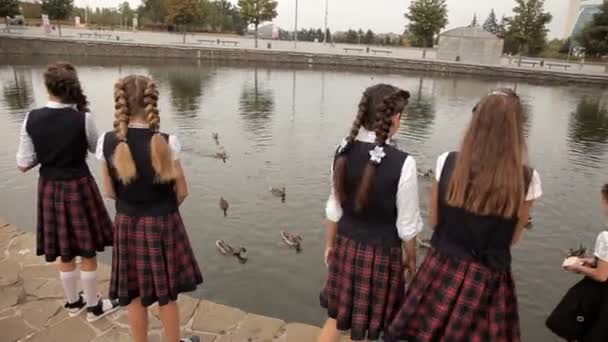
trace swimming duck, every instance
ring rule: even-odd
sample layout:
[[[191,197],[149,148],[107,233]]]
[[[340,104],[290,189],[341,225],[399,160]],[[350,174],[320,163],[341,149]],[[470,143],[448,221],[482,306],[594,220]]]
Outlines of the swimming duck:
[[[287,232],[281,231],[281,236],[284,242],[289,246],[293,248],[295,248],[298,253],[301,252],[301,243],[303,240],[301,236],[299,235],[293,235]]]
[[[584,245],[580,244],[578,249],[576,249],[570,248],[567,253],[567,257],[577,257],[581,258],[585,257],[587,253],[587,249]]]
[[[284,187],[281,189],[274,187],[271,186],[270,188],[270,192],[277,197],[279,197],[281,198],[283,202],[285,202],[286,194],[286,188]]]
[[[226,152],[224,151],[220,151],[222,152],[217,152],[214,156],[215,159],[221,159],[225,164],[228,157],[228,156]]]
[[[221,196],[219,203],[219,205],[221,209],[224,213],[224,217],[227,217],[227,212],[229,208],[229,203],[222,197]]]
[[[217,133],[212,133],[212,137],[214,141],[215,139],[216,145],[219,145],[219,134]]]
[[[420,169],[417,169],[418,176],[426,178],[432,178],[433,174],[434,176],[434,171],[431,169],[427,169],[429,170],[424,171]]]
[[[417,238],[416,237],[418,246],[422,249],[427,249],[431,248],[431,240],[429,239],[425,239]]]
[[[234,256],[242,263],[246,263],[248,259],[247,249],[241,245],[237,251],[224,240],[216,240],[216,246],[221,254],[225,256]]]

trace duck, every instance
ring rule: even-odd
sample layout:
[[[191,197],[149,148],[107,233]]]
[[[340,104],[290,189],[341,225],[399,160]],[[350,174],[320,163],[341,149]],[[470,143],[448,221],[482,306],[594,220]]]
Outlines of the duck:
[[[431,240],[429,239],[423,239],[418,237],[416,238],[418,246],[422,249],[430,249],[431,247]]]
[[[531,230],[533,227],[533,223],[532,216],[530,216],[529,215],[528,220],[525,226],[524,226],[526,229]]]
[[[432,178],[433,174],[434,176],[434,171],[431,169],[427,169],[429,170],[424,171],[420,169],[417,169],[418,176],[426,178]]]
[[[217,152],[213,157],[216,159],[221,159],[225,164],[228,157],[228,156],[226,152],[224,151],[220,151],[222,152]]]
[[[274,187],[271,186],[270,188],[270,192],[277,197],[280,197],[282,200],[282,202],[285,202],[286,194],[286,188],[284,187],[281,189]]]
[[[219,134],[217,133],[212,133],[212,137],[214,141],[215,139],[216,145],[219,145]]]
[[[220,208],[224,213],[224,217],[228,217],[227,212],[229,208],[229,204],[227,200],[226,200],[222,197],[221,196],[219,203]]]
[[[298,253],[301,252],[301,243],[303,240],[301,236],[299,235],[294,235],[284,231],[281,231],[280,233],[283,240],[287,245],[293,248],[295,248]]]
[[[248,259],[248,253],[246,247],[240,246],[238,250],[236,250],[224,240],[216,240],[216,246],[221,254],[225,256],[234,256],[242,263],[246,263]]]
[[[567,253],[567,257],[575,257],[584,258],[587,254],[587,249],[584,245],[580,244],[578,249],[576,249],[570,248]]]

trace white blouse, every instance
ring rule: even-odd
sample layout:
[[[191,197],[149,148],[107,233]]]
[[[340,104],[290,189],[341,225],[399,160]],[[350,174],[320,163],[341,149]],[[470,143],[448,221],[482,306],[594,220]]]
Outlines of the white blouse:
[[[19,144],[16,158],[17,166],[25,168],[36,166],[38,163],[37,157],[35,151],[33,142],[26,129],[29,116],[29,112],[25,118],[21,127]],[[91,153],[94,153],[98,137],[98,133],[94,122],[90,113],[85,113],[85,126],[88,149]],[[46,108],[56,109],[69,108],[76,108],[76,105],[72,104],[67,104],[51,101],[47,103]]]
[[[542,185],[539,173],[535,170],[533,170],[533,174],[528,190],[526,197],[526,201],[532,201],[537,199],[541,197],[543,193],[542,189]],[[450,152],[445,152],[438,157],[436,165],[435,177],[438,182],[440,181],[440,177],[446,160]]]
[[[396,201],[397,213],[396,227],[401,240],[408,241],[417,236],[423,230],[423,223],[420,212],[419,203],[417,169],[415,160],[412,156],[408,156],[403,165],[399,182]],[[337,201],[333,185],[333,165],[332,167],[330,182],[330,194],[326,206],[326,215],[327,219],[333,222],[338,222],[341,218],[343,214],[341,204]],[[364,142],[372,143],[376,141],[376,134],[361,127],[356,140]]]
[[[169,135],[169,145],[171,149],[172,153],[173,160],[176,161],[180,159],[180,155],[182,147],[181,142],[177,136],[173,135]],[[104,153],[103,148],[105,139],[105,135],[109,132],[105,132],[98,140],[96,146],[95,154],[97,160],[101,161],[105,161]],[[128,128],[144,129],[148,129],[147,125],[130,124]]]
[[[595,246],[594,252],[594,256],[606,262],[608,262],[608,231],[603,231],[598,235]]]

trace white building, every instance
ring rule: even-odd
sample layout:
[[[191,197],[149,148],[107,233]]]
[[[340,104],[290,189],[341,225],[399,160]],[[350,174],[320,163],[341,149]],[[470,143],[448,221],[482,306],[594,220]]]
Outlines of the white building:
[[[568,15],[566,22],[565,33],[565,37],[570,37],[578,35],[583,30],[587,24],[591,22],[595,14],[600,12],[603,0],[570,0]]]
[[[461,27],[449,30],[441,34],[439,38],[439,44],[437,52],[437,59],[448,61],[457,61],[465,63],[482,64],[488,64],[493,65],[500,64],[504,43],[502,39],[478,26],[470,27]]]

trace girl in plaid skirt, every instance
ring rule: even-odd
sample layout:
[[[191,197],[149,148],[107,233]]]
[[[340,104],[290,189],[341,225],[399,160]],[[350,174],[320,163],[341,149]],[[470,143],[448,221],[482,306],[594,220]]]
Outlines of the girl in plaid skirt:
[[[520,342],[519,316],[514,283],[511,271],[511,246],[519,241],[533,203],[542,193],[539,174],[524,165],[526,148],[523,130],[523,109],[517,95],[512,90],[498,90],[483,98],[476,107],[459,153],[445,153],[437,160],[436,177],[431,196],[430,222],[434,229],[431,248],[410,287],[400,310],[388,329],[385,341],[403,340],[421,342],[466,342],[471,341]]]
[[[159,133],[158,91],[155,83],[147,77],[131,75],[118,81],[115,86],[115,129],[101,137],[97,145],[97,158],[103,162],[102,168],[107,195],[116,201],[116,211],[110,297],[118,300],[120,305],[128,306],[128,314],[132,335],[136,342],[147,342],[148,324],[148,307],[154,303],[159,303],[161,320],[168,342],[199,342],[199,337],[180,338],[179,313],[176,301],[180,293],[194,291],[203,280],[178,208],[188,195],[187,185],[179,158],[180,144],[176,136]]]
[[[88,151],[94,152],[97,136],[95,125],[89,112],[87,99],[83,92],[74,67],[68,63],[59,62],[49,65],[44,74],[44,80],[50,99],[46,106],[32,111],[26,116],[21,131],[17,162],[19,169],[25,172],[39,165],[37,225],[37,254],[45,256],[47,262],[53,262],[59,259],[58,265],[61,281],[67,300],[64,306],[70,316],[76,316],[87,309],[87,321],[95,321],[117,309],[117,304],[108,300],[100,300],[97,290],[97,268],[96,253],[104,251],[105,247],[112,245],[112,225],[97,186],[86,163]],[[75,257],[83,257],[78,271]],[[78,293],[78,280],[79,278],[84,292]]]
[[[422,228],[418,199],[417,168],[414,158],[390,145],[390,138],[398,131],[402,114],[409,98],[408,92],[390,85],[380,84],[366,89],[359,104],[359,110],[352,127],[351,132],[338,149],[334,159],[331,191],[326,210],[328,226],[325,259],[329,269],[327,281],[320,297],[322,306],[327,310],[329,318],[325,324],[319,338],[320,342],[340,340],[340,331],[350,330],[351,340],[376,340],[394,317],[401,304],[404,292],[404,277],[402,255],[402,241],[406,246],[407,261],[406,268],[412,275],[416,269],[415,238]]]

